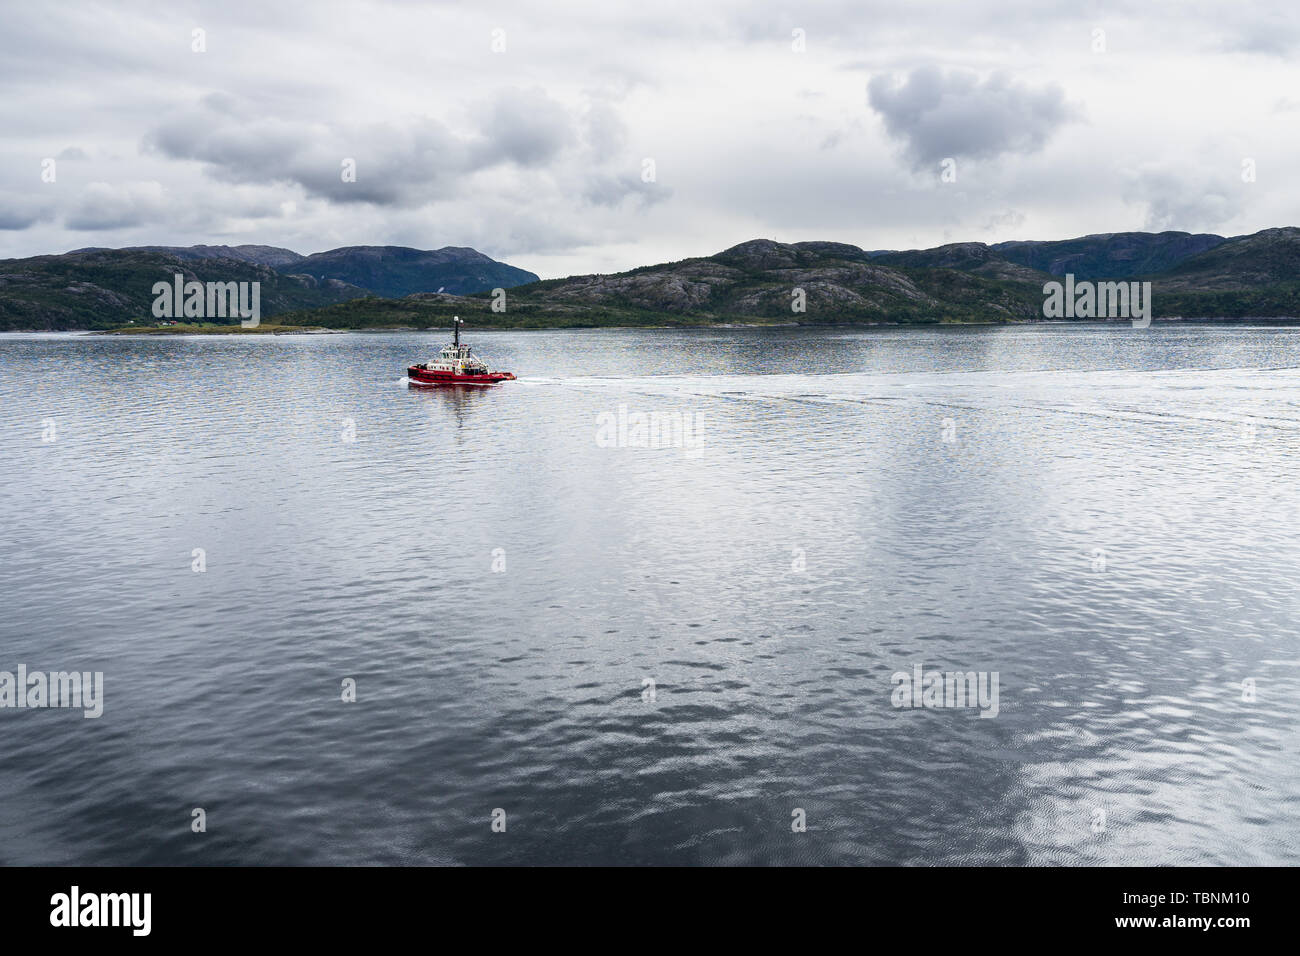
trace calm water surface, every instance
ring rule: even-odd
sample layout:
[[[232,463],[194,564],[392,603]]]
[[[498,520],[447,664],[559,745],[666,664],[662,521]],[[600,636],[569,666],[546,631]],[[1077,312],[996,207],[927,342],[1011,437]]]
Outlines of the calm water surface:
[[[402,371],[442,345],[442,333],[264,337],[0,336],[0,669],[104,671],[106,705],[98,721],[69,710],[0,710],[0,862],[8,864],[776,864],[1300,864],[1300,513],[1300,329],[1048,327],[875,331],[744,330],[475,333],[468,340],[521,380],[484,392],[409,390]],[[999,673],[1000,711],[893,708],[891,674],[915,667]],[[698,415],[699,451],[599,446],[598,415],[630,411]],[[194,807],[206,810],[208,833],[190,832]],[[806,811],[808,832],[791,833],[793,809]],[[340,701],[343,679],[356,680],[357,702]],[[506,833],[491,832],[493,808],[506,810]]]

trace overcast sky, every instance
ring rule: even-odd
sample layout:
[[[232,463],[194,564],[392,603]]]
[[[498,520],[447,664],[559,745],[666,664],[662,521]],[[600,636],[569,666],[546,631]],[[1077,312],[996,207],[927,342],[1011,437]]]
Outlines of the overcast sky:
[[[0,258],[137,244],[269,244],[309,253],[344,245],[470,246],[546,277],[608,271],[714,252],[748,239],[836,240],[875,250],[1155,228],[1239,234],[1300,221],[1300,4],[1139,0],[1110,3],[1002,0],[787,3],[656,0],[652,2],[441,3],[61,2],[7,5],[0,20]],[[944,159],[955,159],[956,182],[943,182]],[[356,182],[343,182],[343,160],[355,160]],[[1243,160],[1254,160],[1255,182],[1243,182]]]

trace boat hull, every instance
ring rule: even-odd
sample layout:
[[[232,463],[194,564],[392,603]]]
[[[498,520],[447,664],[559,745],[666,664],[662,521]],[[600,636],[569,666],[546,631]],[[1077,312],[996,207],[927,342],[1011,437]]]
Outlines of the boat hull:
[[[486,386],[494,385],[503,381],[514,380],[517,376],[508,372],[492,372],[481,374],[461,374],[439,371],[432,371],[412,365],[408,370],[408,383],[413,386],[433,387],[453,385]]]

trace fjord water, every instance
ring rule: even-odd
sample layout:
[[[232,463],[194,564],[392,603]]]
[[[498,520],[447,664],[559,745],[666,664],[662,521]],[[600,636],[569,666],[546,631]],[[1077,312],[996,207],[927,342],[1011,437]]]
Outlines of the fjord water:
[[[1300,449],[1300,330],[1286,328],[1042,326],[992,329],[474,332],[468,340],[520,380],[488,391],[409,390],[402,370],[442,345],[442,333],[221,337],[0,336],[0,669],[103,671],[105,713],[0,708],[0,862],[8,864],[740,864],[1294,864],[1300,862],[1300,590],[1296,481]],[[999,710],[894,708],[892,674],[916,667],[999,674]],[[600,446],[598,416],[636,411],[698,415],[700,449]],[[206,811],[207,833],[190,832],[193,809]],[[795,808],[806,812],[807,833],[791,832]],[[356,680],[356,703],[340,700],[346,678]]]

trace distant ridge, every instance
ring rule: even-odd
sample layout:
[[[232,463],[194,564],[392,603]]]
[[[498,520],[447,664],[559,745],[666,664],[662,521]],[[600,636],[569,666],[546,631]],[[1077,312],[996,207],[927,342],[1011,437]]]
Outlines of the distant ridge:
[[[1068,240],[1048,241],[1016,240],[989,245],[977,242],[956,243],[925,250],[896,251],[871,254],[882,263],[918,267],[952,267],[1015,279],[1019,267],[1021,276],[1027,278],[1023,269],[1061,277],[1069,272],[1079,279],[1120,279],[1164,271],[1191,257],[1231,241],[1223,236],[1169,231],[1160,233],[1133,232],[1091,235]]]
[[[283,267],[304,260],[304,256],[289,249],[260,245],[196,245],[187,247],[167,246],[149,246],[127,247],[117,250],[100,247],[90,247],[74,250],[70,254],[89,252],[154,252],[174,255],[185,260],[222,258],[262,265],[279,270]]]
[[[507,288],[539,280],[536,274],[497,261],[469,247],[447,247],[429,251],[399,246],[349,246],[311,255],[303,255],[285,248],[260,245],[197,245],[188,247],[168,246],[138,246],[115,250],[96,246],[72,251],[69,255],[88,252],[151,252],[173,255],[185,261],[226,259],[266,266],[287,274],[309,275],[319,279],[335,279],[384,296],[399,296],[442,289],[455,294],[467,294],[499,287]]]
[[[1096,279],[1118,279],[1164,271],[1191,257],[1231,241],[1220,235],[1168,231],[1159,233],[1132,232],[1092,235],[1070,240],[1054,241],[1014,241],[997,243],[990,247],[1012,262],[1060,276],[1071,273],[1077,278]]]
[[[397,246],[352,246],[307,256],[292,264],[292,271],[322,279],[337,279],[384,296],[400,296],[442,290],[454,294],[469,294],[499,288],[510,288],[539,280],[536,274],[495,260],[469,247],[448,247],[429,251]]]
[[[1043,285],[1066,272],[1081,280],[1150,280],[1154,318],[1300,318],[1300,229],[1285,226],[1235,238],[1182,232],[1097,234],[1069,240],[953,243],[926,250],[870,251],[841,242],[748,240],[712,255],[644,266],[619,273],[546,280],[462,246],[423,251],[399,246],[351,246],[307,256],[275,247],[252,245],[79,250],[64,255],[0,261],[0,329],[103,328],[148,321],[151,283],[180,271],[199,280],[257,280],[263,283],[263,312],[288,324],[365,328],[445,326],[452,315],[470,313],[479,327],[571,327],[615,325],[803,324],[911,324],[1036,321],[1042,318]],[[506,311],[493,310],[491,291],[510,289]]]
[[[511,289],[505,313],[495,313],[486,296],[420,295],[380,301],[365,299],[292,314],[285,322],[341,328],[445,327],[453,314],[472,314],[475,326],[524,327],[751,324],[843,325],[1030,322],[1043,320],[1044,285],[1065,269],[1081,280],[1151,280],[1154,318],[1259,318],[1300,317],[1300,229],[1283,228],[1235,238],[1174,232],[1104,234],[1057,242],[996,244],[954,243],[927,250],[870,251],[842,242],[749,240],[712,255],[640,267],[618,273],[545,280]]]
[[[465,246],[427,251],[395,246],[353,246],[308,256],[283,248],[261,245],[200,245],[192,246],[142,246],[119,249],[88,247],[61,254],[0,261],[0,331],[104,328],[151,321],[152,286],[181,272],[189,281],[260,281],[262,315],[269,317],[291,310],[319,307],[367,296],[398,296],[423,292],[465,295],[538,281],[536,274],[505,264]]]

